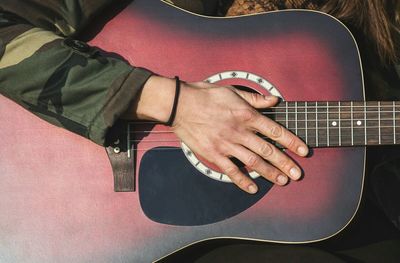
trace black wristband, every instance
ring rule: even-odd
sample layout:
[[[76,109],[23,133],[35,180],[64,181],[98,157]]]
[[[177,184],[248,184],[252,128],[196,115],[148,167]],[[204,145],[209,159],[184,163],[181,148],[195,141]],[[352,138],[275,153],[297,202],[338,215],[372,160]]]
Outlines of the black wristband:
[[[172,125],[175,119],[179,98],[181,83],[178,76],[175,76],[176,86],[174,99],[170,116],[168,120],[165,124],[165,125],[169,126],[173,126]]]

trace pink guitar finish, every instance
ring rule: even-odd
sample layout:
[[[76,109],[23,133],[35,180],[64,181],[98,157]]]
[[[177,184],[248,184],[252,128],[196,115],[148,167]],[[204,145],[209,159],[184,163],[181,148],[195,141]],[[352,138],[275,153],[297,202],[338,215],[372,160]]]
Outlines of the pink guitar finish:
[[[0,134],[2,145],[0,149],[0,262],[146,262],[153,261],[197,241],[221,237],[230,237],[292,243],[310,242],[329,238],[342,230],[350,221],[357,210],[361,196],[364,173],[364,147],[350,148],[314,148],[313,156],[306,159],[295,159],[304,170],[304,179],[284,187],[274,187],[261,178],[256,179],[262,191],[254,197],[242,193],[231,184],[212,179],[200,173],[186,158],[180,148],[180,143],[163,125],[156,125],[136,146],[136,192],[113,193],[112,169],[103,148],[95,145],[83,138],[47,124],[7,99],[0,97],[0,121],[3,125]],[[344,26],[329,16],[309,11],[287,11],[236,18],[221,19],[196,16],[155,0],[136,0],[109,23],[91,43],[107,51],[119,54],[133,64],[148,68],[157,73],[168,76],[179,74],[181,79],[188,81],[205,80],[224,72],[245,72],[259,76],[273,85],[273,92],[278,92],[288,101],[338,101],[363,100],[363,84],[357,47],[352,37]],[[259,83],[233,77],[217,83],[247,86],[265,94]],[[163,172],[174,174],[180,171],[195,171],[191,174],[181,174],[175,182],[163,182]],[[146,131],[150,126],[139,124],[132,125],[133,135]],[[184,203],[185,198],[196,201],[200,211],[190,211],[190,203]],[[236,201],[243,203],[242,210],[235,210]],[[223,196],[214,195],[210,189],[218,189]],[[232,200],[218,199],[229,194]],[[212,214],[225,209],[226,214]],[[156,150],[167,146],[167,150]],[[174,200],[182,203],[174,205]]]

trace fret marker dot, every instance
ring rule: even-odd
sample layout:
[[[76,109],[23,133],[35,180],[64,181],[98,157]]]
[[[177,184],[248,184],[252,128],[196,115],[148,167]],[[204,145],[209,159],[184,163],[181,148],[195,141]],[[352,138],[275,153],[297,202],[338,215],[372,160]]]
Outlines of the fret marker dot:
[[[358,126],[362,125],[362,123],[359,119],[356,123]]]
[[[337,126],[337,122],[335,121],[333,121],[332,124],[332,126]]]

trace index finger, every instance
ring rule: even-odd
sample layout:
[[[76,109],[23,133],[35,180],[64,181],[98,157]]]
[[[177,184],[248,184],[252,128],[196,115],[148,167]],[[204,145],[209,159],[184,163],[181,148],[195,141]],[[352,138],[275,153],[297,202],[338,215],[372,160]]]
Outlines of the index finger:
[[[253,121],[250,126],[258,132],[264,135],[277,142],[291,151],[295,153],[300,156],[306,156],[308,153],[308,148],[306,144],[299,138],[281,125],[270,119],[265,117],[260,114],[256,119],[255,117]]]

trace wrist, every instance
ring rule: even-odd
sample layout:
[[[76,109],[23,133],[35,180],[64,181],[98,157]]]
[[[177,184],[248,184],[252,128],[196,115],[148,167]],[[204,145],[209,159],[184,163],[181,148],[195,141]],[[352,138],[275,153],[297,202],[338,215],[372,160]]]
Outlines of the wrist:
[[[162,122],[164,123],[168,121],[170,116],[174,101],[175,92],[176,86],[176,80],[164,77],[155,75],[150,77],[143,87],[141,92],[135,100],[132,106],[124,117],[131,119],[150,120]]]
[[[172,126],[175,120],[175,119],[177,112],[177,108],[179,100],[180,93],[181,87],[181,82],[178,76],[175,76],[174,81],[175,79],[175,91],[173,103],[171,110],[171,112],[168,120],[165,124],[165,125],[170,126]]]

